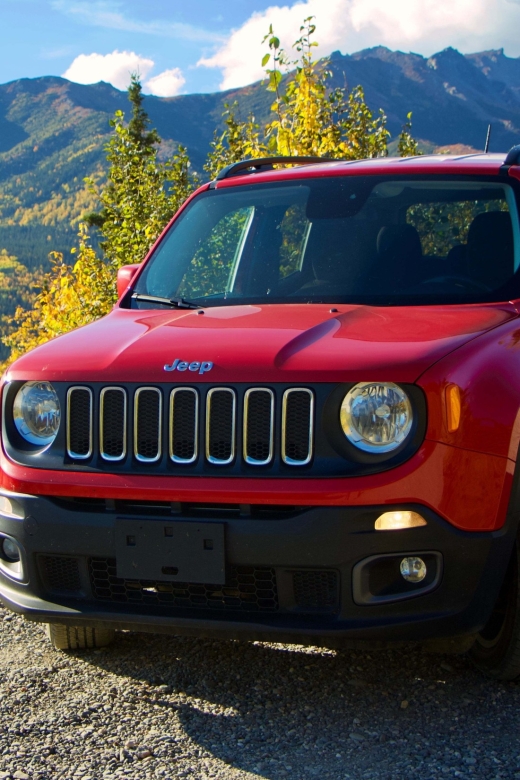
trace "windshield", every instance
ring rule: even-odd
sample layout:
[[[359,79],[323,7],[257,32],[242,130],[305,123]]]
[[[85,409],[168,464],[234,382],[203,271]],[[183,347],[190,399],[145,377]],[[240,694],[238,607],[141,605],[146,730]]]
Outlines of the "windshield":
[[[250,303],[356,303],[378,305],[412,305],[434,303],[472,303],[520,298],[520,251],[518,217],[512,186],[497,179],[392,177],[344,176],[241,186],[206,191],[193,200],[160,243],[134,287],[137,294],[195,302],[203,307]],[[132,307],[157,308],[162,303],[132,298]]]

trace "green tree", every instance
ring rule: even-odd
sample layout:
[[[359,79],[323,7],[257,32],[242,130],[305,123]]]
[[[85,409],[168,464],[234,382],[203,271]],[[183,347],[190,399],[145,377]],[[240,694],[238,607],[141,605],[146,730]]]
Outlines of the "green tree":
[[[398,151],[400,157],[416,156],[421,154],[418,142],[411,136],[412,118],[412,112],[408,112],[406,121],[398,138]]]
[[[206,169],[212,177],[225,165],[247,157],[256,158],[269,154],[282,156],[313,155],[338,159],[360,159],[387,156],[389,135],[387,119],[382,109],[375,116],[366,103],[363,88],[357,85],[349,94],[344,88],[329,89],[331,74],[326,60],[315,61],[312,53],[318,44],[313,38],[316,28],[312,17],[308,17],[300,28],[300,36],[294,45],[296,56],[294,60],[280,47],[280,41],[271,27],[264,39],[269,49],[262,61],[267,77],[267,90],[275,94],[271,108],[273,116],[261,131],[253,116],[244,121],[237,119],[237,105],[226,106],[225,131],[214,138]],[[411,112],[397,141],[400,156],[418,154],[417,142],[411,137]]]
[[[2,338],[3,343],[12,350],[7,364],[27,351],[55,337],[98,318],[107,313],[116,301],[115,275],[112,268],[100,260],[90,245],[87,226],[82,224],[79,231],[78,249],[71,250],[76,257],[75,263],[70,265],[65,262],[62,254],[55,252],[50,255],[52,266],[51,273],[32,281],[33,288],[37,284],[40,289],[31,309],[27,309],[22,305],[17,308],[13,316],[7,319],[7,324],[11,326],[12,332]]]
[[[96,193],[102,206],[100,212],[87,215],[86,223],[99,228],[103,237],[101,245],[107,260],[117,268],[124,264],[141,262],[145,255],[169,220],[196,185],[196,178],[190,171],[189,159],[185,149],[181,146],[169,161],[163,162],[158,161],[158,149],[161,139],[155,129],[149,130],[150,121],[143,107],[143,98],[141,85],[137,76],[133,75],[128,92],[129,101],[132,105],[132,117],[127,125],[123,111],[117,111],[110,123],[114,131],[106,147],[106,155],[109,166],[107,181],[100,189],[93,181],[89,182],[92,192]]]

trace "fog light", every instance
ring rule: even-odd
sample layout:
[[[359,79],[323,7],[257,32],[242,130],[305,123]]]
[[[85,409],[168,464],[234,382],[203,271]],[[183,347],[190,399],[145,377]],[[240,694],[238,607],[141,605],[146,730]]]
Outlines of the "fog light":
[[[416,557],[407,557],[402,559],[400,566],[400,571],[403,578],[407,581],[413,583],[419,583],[425,579],[427,572],[427,568],[425,563],[422,558]]]
[[[422,516],[415,512],[411,511],[395,511],[382,514],[375,522],[375,530],[383,531],[388,530],[397,530],[418,527],[427,525],[426,521]]]
[[[10,562],[15,563],[20,561],[20,551],[18,545],[12,540],[8,538],[4,538],[2,542],[2,551],[5,559]]]

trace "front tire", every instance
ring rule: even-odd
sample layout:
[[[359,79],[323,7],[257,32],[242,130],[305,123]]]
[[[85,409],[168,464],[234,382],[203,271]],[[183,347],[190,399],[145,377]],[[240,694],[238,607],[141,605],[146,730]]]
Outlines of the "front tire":
[[[113,642],[115,635],[115,630],[97,627],[72,626],[50,623],[46,625],[46,634],[55,650],[70,651],[105,647],[109,645]]]
[[[504,582],[498,598],[487,624],[477,636],[469,655],[476,666],[488,676],[499,680],[510,681],[517,679],[520,675],[520,543],[517,538],[512,554]]]

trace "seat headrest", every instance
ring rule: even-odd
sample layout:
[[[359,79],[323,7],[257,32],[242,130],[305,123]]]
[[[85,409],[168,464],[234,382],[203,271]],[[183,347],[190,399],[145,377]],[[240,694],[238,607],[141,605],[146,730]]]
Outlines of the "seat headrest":
[[[356,278],[362,269],[367,256],[373,249],[373,238],[351,220],[324,220],[312,225],[307,251],[312,260],[312,266],[316,279],[337,284],[346,284]]]
[[[501,286],[514,274],[514,244],[511,218],[508,212],[494,211],[480,214],[475,217],[469,228],[467,244],[467,272],[470,277],[478,280],[493,289]]]
[[[422,254],[422,249],[419,235],[417,230],[411,225],[393,225],[383,227],[379,232],[377,239],[377,249],[379,255],[398,255],[404,257],[408,257],[419,258]]]

